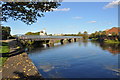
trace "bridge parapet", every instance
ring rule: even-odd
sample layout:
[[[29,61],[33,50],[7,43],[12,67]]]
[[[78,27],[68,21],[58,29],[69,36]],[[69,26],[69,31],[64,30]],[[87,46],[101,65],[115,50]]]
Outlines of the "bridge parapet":
[[[34,35],[22,35],[24,36],[19,36],[18,39],[27,40],[31,40],[29,39],[34,40],[44,40],[57,39],[65,39],[78,38],[82,38],[79,36],[46,36]]]

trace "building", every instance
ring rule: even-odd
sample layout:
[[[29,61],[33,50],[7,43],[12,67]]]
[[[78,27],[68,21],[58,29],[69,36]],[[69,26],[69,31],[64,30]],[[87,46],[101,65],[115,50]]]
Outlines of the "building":
[[[41,32],[40,30],[40,35],[47,35],[47,34],[46,32],[44,28]]]
[[[113,28],[105,30],[106,34],[109,35],[115,34],[120,35],[120,27],[113,27]]]

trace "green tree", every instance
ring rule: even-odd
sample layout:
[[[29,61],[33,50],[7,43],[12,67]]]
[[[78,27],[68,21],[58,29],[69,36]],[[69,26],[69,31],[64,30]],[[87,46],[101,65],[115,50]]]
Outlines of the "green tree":
[[[52,36],[52,34],[47,35],[50,36]]]
[[[58,2],[51,2],[48,0],[44,1],[46,2],[2,2],[2,11],[1,9],[2,13],[2,17],[1,15],[2,21],[3,21],[7,22],[9,18],[12,18],[14,20],[20,20],[25,23],[29,25],[34,23],[36,22],[38,17],[42,17],[44,16],[44,12],[53,11],[53,9],[58,8],[56,7],[60,6],[60,3]]]
[[[106,31],[102,31],[101,34],[102,37],[105,37],[106,35]]]
[[[80,33],[82,32],[78,32],[78,35],[82,34]]]
[[[87,31],[84,31],[83,35],[83,39],[88,39],[88,35]]]
[[[6,26],[7,27],[3,26],[0,26],[2,30],[1,29],[2,33],[2,39],[4,39],[4,40],[8,38],[8,37],[12,35],[10,35],[11,30],[10,27]]]
[[[84,34],[87,34],[87,31],[84,31]]]
[[[95,37],[98,38],[100,37],[100,32],[96,31],[95,33]]]
[[[82,36],[82,33],[80,32],[79,31],[77,35],[79,36]]]
[[[24,35],[33,35],[33,33],[32,32],[28,32]]]
[[[114,37],[118,35],[114,32],[112,32],[112,36]]]
[[[36,33],[32,32],[28,32],[24,34],[27,35],[40,35],[40,32],[34,32]]]
[[[93,34],[92,32],[92,35],[91,33],[89,37],[91,38],[95,38],[96,37],[94,32]]]

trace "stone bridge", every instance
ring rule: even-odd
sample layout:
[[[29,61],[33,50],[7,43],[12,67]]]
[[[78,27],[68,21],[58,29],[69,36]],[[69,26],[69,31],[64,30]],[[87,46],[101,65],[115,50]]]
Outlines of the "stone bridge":
[[[36,42],[40,42],[43,43],[43,42],[47,44],[53,44],[57,42],[60,42],[62,44],[69,42],[75,42],[79,40],[80,39],[82,38],[79,36],[47,36],[33,35],[21,35],[23,36],[18,36],[18,39],[25,42],[26,41],[31,41],[32,43],[32,41]]]

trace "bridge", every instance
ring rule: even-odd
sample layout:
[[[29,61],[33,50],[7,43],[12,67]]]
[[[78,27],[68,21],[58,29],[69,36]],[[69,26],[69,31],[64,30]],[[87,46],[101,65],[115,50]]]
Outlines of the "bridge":
[[[82,38],[79,36],[47,36],[33,35],[21,35],[23,36],[18,36],[18,39],[25,42],[27,41],[31,41],[32,43],[32,41],[37,42],[42,42],[40,43],[45,42],[47,44],[53,44],[59,41],[62,45],[63,44],[67,42],[75,42],[79,40],[80,39]]]

